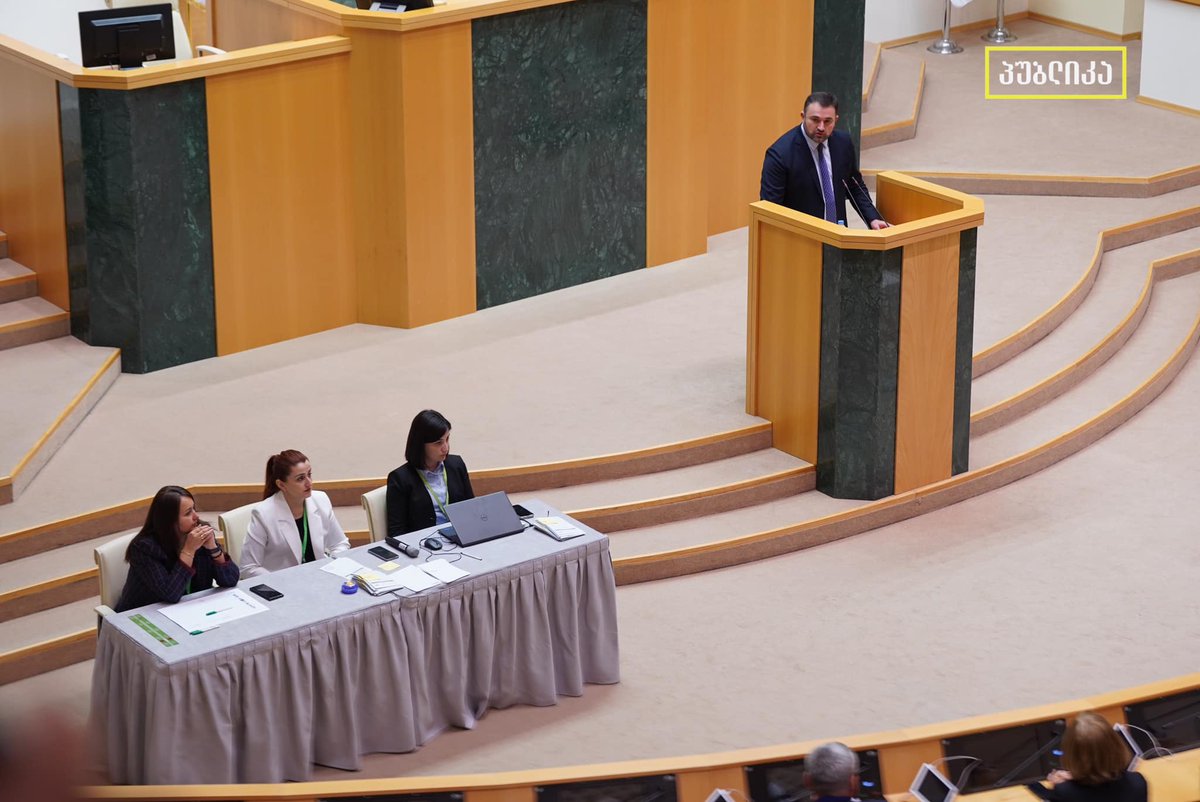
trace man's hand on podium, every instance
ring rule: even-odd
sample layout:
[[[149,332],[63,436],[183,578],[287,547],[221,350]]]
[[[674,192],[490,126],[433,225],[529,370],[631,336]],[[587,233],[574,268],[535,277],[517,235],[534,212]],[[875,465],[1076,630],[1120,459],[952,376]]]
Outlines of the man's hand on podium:
[[[880,230],[885,228],[890,227],[890,224],[881,218],[871,221],[870,225],[871,229],[876,230]]]

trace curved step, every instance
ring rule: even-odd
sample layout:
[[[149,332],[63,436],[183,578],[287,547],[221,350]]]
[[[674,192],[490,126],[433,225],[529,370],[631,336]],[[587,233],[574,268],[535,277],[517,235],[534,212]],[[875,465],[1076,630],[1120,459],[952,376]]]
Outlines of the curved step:
[[[517,492],[550,488],[668,470],[768,448],[771,442],[771,424],[762,422],[726,432],[627,452],[551,463],[472,471],[472,482],[478,494],[503,490]],[[58,547],[124,531],[141,525],[149,500],[148,496],[41,525],[0,535],[0,564]],[[190,487],[201,510],[228,510],[260,499],[261,484],[234,484],[230,485],[198,485]],[[359,505],[361,495],[384,484],[385,477],[317,482],[315,487],[328,493],[336,507],[355,507]]]
[[[1130,392],[1067,431],[989,464],[934,484],[818,518],[755,533],[728,537],[713,541],[623,557],[613,561],[618,584],[644,582],[740,564],[819,545],[930,512],[1017,481],[1074,454],[1118,427],[1154,400],[1166,388],[1191,357],[1200,338],[1200,303],[1191,301],[1192,319],[1184,337],[1171,344],[1173,349],[1148,378]]]
[[[1141,292],[1132,307],[1121,321],[1085,353],[1037,383],[1016,394],[981,409],[971,415],[971,435],[976,436],[986,434],[1027,414],[1083,381],[1120,350],[1131,338],[1144,318],[1157,283],[1200,269],[1200,249],[1152,262],[1144,280]]]
[[[977,378],[1010,360],[1048,335],[1072,314],[1082,303],[1096,281],[1105,253],[1115,249],[1180,232],[1200,225],[1200,206],[1194,206],[1101,231],[1091,260],[1076,283],[1056,302],[1037,317],[1001,340],[975,353],[973,360],[973,376]]]
[[[918,119],[924,91],[926,67],[924,59],[918,56],[896,50],[885,50],[882,54],[878,77],[873,92],[873,104],[862,114],[861,151],[910,139],[916,136]]]

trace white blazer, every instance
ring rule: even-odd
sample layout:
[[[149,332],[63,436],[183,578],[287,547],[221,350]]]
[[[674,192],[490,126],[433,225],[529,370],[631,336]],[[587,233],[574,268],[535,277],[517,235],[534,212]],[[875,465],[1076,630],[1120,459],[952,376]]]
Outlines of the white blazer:
[[[242,550],[240,570],[242,579],[297,565],[302,562],[301,536],[281,491],[253,506],[245,542]],[[334,514],[330,500],[324,492],[314,490],[306,503],[309,533],[314,555],[318,560],[326,556],[333,556],[350,548],[349,541]]]

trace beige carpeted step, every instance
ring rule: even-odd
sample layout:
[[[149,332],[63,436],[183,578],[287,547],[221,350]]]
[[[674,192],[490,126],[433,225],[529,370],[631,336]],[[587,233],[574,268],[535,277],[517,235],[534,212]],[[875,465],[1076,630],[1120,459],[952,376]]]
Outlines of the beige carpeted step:
[[[610,535],[612,555],[616,559],[705,544],[793,525],[858,507],[868,502],[853,500],[835,499],[818,492],[811,491],[788,498],[705,517],[697,520],[682,521],[623,531]]]
[[[33,343],[68,335],[70,328],[68,313],[55,305],[39,297],[29,297],[0,304],[0,350],[9,349]]]
[[[862,114],[861,150],[914,138],[916,134],[925,80],[925,60],[919,56],[896,49],[883,49],[881,55],[878,76],[873,89],[871,107]]]
[[[11,477],[11,483],[0,489],[0,502],[10,501],[26,488],[120,375],[119,353],[116,349],[89,346],[72,337],[62,337],[0,351],[0,376],[20,377],[19,381],[0,382],[0,477]],[[39,297],[18,303],[45,303]],[[1,312],[12,303],[0,306]]]
[[[0,255],[0,304],[31,297],[37,294],[37,287],[36,274],[13,260]]]
[[[1144,286],[1150,263],[1179,253],[1200,248],[1200,228],[1107,252],[1104,256],[1095,283],[1080,307],[1049,335],[1008,362],[972,381],[972,411],[977,412],[1009,398],[1071,365],[1090,351],[1126,318],[1136,304]]]
[[[630,503],[693,492],[758,478],[806,466],[806,462],[776,449],[766,449],[744,455],[683,468],[621,479],[560,488],[553,488],[512,495],[514,499],[535,498],[564,511],[572,511]]]
[[[863,51],[862,92],[861,99],[862,109],[865,113],[868,108],[878,74],[882,49],[878,43],[864,42]]]
[[[1158,283],[1145,317],[1134,334],[1120,351],[1084,381],[1045,405],[1003,427],[971,439],[971,469],[987,466],[1061,436],[1119,402],[1138,386],[1148,380],[1182,343],[1200,314],[1200,272]]]
[[[96,596],[0,623],[0,653],[12,651],[83,630],[96,627],[96,619],[94,609],[100,602]]]

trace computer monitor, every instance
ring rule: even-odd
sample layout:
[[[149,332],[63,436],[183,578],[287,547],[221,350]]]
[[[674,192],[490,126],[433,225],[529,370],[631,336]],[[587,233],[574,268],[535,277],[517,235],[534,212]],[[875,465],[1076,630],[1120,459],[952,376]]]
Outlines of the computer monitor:
[[[408,11],[424,9],[433,7],[433,0],[356,0],[357,7],[361,10],[388,11],[401,13]]]
[[[1187,691],[1178,694],[1133,704],[1125,707],[1126,720],[1129,724],[1149,732],[1163,748],[1175,752],[1193,749],[1200,747],[1200,691]]]
[[[945,777],[931,764],[923,763],[910,788],[910,794],[919,802],[952,802],[958,794],[958,788]]]
[[[965,780],[961,781],[960,791],[964,794],[1038,781],[1046,777],[1051,771],[1060,767],[1061,743],[1065,727],[1063,719],[965,735],[942,741],[943,754],[947,756],[969,756],[979,760]]]
[[[170,3],[79,12],[82,64],[84,68],[117,65],[124,69],[142,66],[143,62],[162,59],[174,59],[175,53],[172,8]]]

